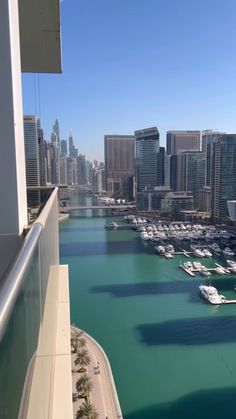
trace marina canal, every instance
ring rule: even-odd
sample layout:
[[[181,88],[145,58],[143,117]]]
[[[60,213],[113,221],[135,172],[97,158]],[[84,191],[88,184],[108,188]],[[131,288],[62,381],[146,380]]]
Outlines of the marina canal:
[[[68,263],[70,272],[71,322],[85,330],[101,344],[109,358],[112,368],[123,413],[125,419],[144,419],[201,418],[205,419],[232,418],[235,414],[236,380],[236,305],[212,306],[203,302],[199,295],[198,285],[209,280],[196,275],[193,279],[178,267],[183,257],[178,255],[172,260],[167,260],[156,255],[153,244],[149,242],[144,243],[139,237],[139,233],[132,230],[105,230],[104,225],[118,218],[106,217],[102,210],[94,212],[88,210],[75,215],[60,224],[60,241],[61,263]],[[234,299],[236,294],[234,290],[236,276],[231,274],[222,276],[211,275],[211,283],[229,299]],[[220,259],[203,261],[209,267]]]

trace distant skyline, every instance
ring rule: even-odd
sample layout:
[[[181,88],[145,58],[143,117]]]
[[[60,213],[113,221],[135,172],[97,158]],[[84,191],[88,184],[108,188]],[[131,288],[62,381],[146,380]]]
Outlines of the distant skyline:
[[[235,20],[236,16],[236,4],[234,0],[200,0],[193,2],[186,0],[100,0],[64,0],[61,5],[62,47],[63,75],[41,75],[23,74],[24,113],[40,115],[47,140],[49,140],[54,122],[58,117],[61,139],[68,139],[71,129],[77,148],[89,159],[104,160],[104,134],[133,134],[134,130],[148,127],[157,126],[160,133],[160,143],[165,146],[166,130],[200,130],[211,129],[236,133],[236,120],[235,116],[236,102],[236,58],[235,54],[236,34]]]

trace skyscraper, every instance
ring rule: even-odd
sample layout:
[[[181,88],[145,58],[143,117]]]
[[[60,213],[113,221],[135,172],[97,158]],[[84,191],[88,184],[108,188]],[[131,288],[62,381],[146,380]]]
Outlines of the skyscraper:
[[[182,190],[188,192],[192,192],[194,200],[194,205],[195,209],[200,209],[200,204],[201,192],[205,184],[205,175],[206,157],[205,153],[201,152],[185,152],[181,155],[183,170],[183,180],[182,182],[183,186]]]
[[[85,185],[86,183],[86,170],[85,159],[85,155],[79,154],[79,156],[77,158],[77,169],[78,185]]]
[[[185,151],[201,151],[201,138],[200,131],[168,131],[167,134],[167,154],[170,155],[176,155],[181,153]]]
[[[149,128],[135,131],[136,145],[136,189],[137,207],[140,209],[146,209],[150,208],[150,198],[155,186],[157,186],[158,172],[158,164],[159,142],[159,133],[156,127]],[[147,197],[147,192],[149,194]]]
[[[205,181],[205,185],[211,187],[212,164],[213,146],[213,142],[220,136],[225,134],[227,133],[223,133],[211,130],[204,130],[206,131],[202,131],[202,151],[206,153],[206,164]]]
[[[67,155],[67,142],[66,140],[62,140],[60,141],[61,147],[61,155],[63,156]]]
[[[25,148],[26,170],[26,181],[27,187],[32,186],[40,187],[39,157],[38,146],[38,118],[33,115],[25,115],[24,118],[24,136]]]
[[[68,142],[69,140],[69,156],[72,158],[77,158],[78,156],[78,150],[76,147],[75,149],[74,140],[71,132],[70,134]]]
[[[215,222],[221,222],[229,216],[227,205],[227,200],[231,200],[235,199],[236,193],[236,134],[225,134],[217,137],[217,138],[213,143],[212,170],[211,184],[212,198],[212,215]]]
[[[60,132],[59,123],[57,119],[56,118],[55,123],[53,126],[53,131],[56,135],[58,143],[59,141],[60,143]]]
[[[105,157],[106,183],[107,192],[111,196],[125,196],[126,192],[127,182],[129,177],[134,176],[134,136],[130,135],[105,135],[104,139]]]

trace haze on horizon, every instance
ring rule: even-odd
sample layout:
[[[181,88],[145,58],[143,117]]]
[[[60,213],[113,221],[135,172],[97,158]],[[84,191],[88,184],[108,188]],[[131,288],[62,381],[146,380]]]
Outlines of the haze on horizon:
[[[48,141],[56,117],[60,121],[61,139],[68,139],[71,128],[80,153],[85,153],[88,159],[103,160],[103,139],[105,134],[133,134],[134,130],[156,125],[160,132],[161,145],[165,145],[165,134],[168,129],[215,129],[229,132],[236,132],[235,110],[236,106],[236,57],[235,53],[236,35],[235,19],[236,15],[236,3],[232,0],[200,0],[193,2],[186,0],[112,0],[64,0],[61,5],[63,75],[23,75],[24,114],[39,114]]]

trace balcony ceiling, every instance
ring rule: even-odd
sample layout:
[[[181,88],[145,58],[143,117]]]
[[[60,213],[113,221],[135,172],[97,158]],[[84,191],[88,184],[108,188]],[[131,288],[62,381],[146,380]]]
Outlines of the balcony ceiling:
[[[61,73],[61,51],[60,28],[60,0],[19,0],[19,14],[20,32],[21,54],[21,64],[22,72],[49,73]]]

